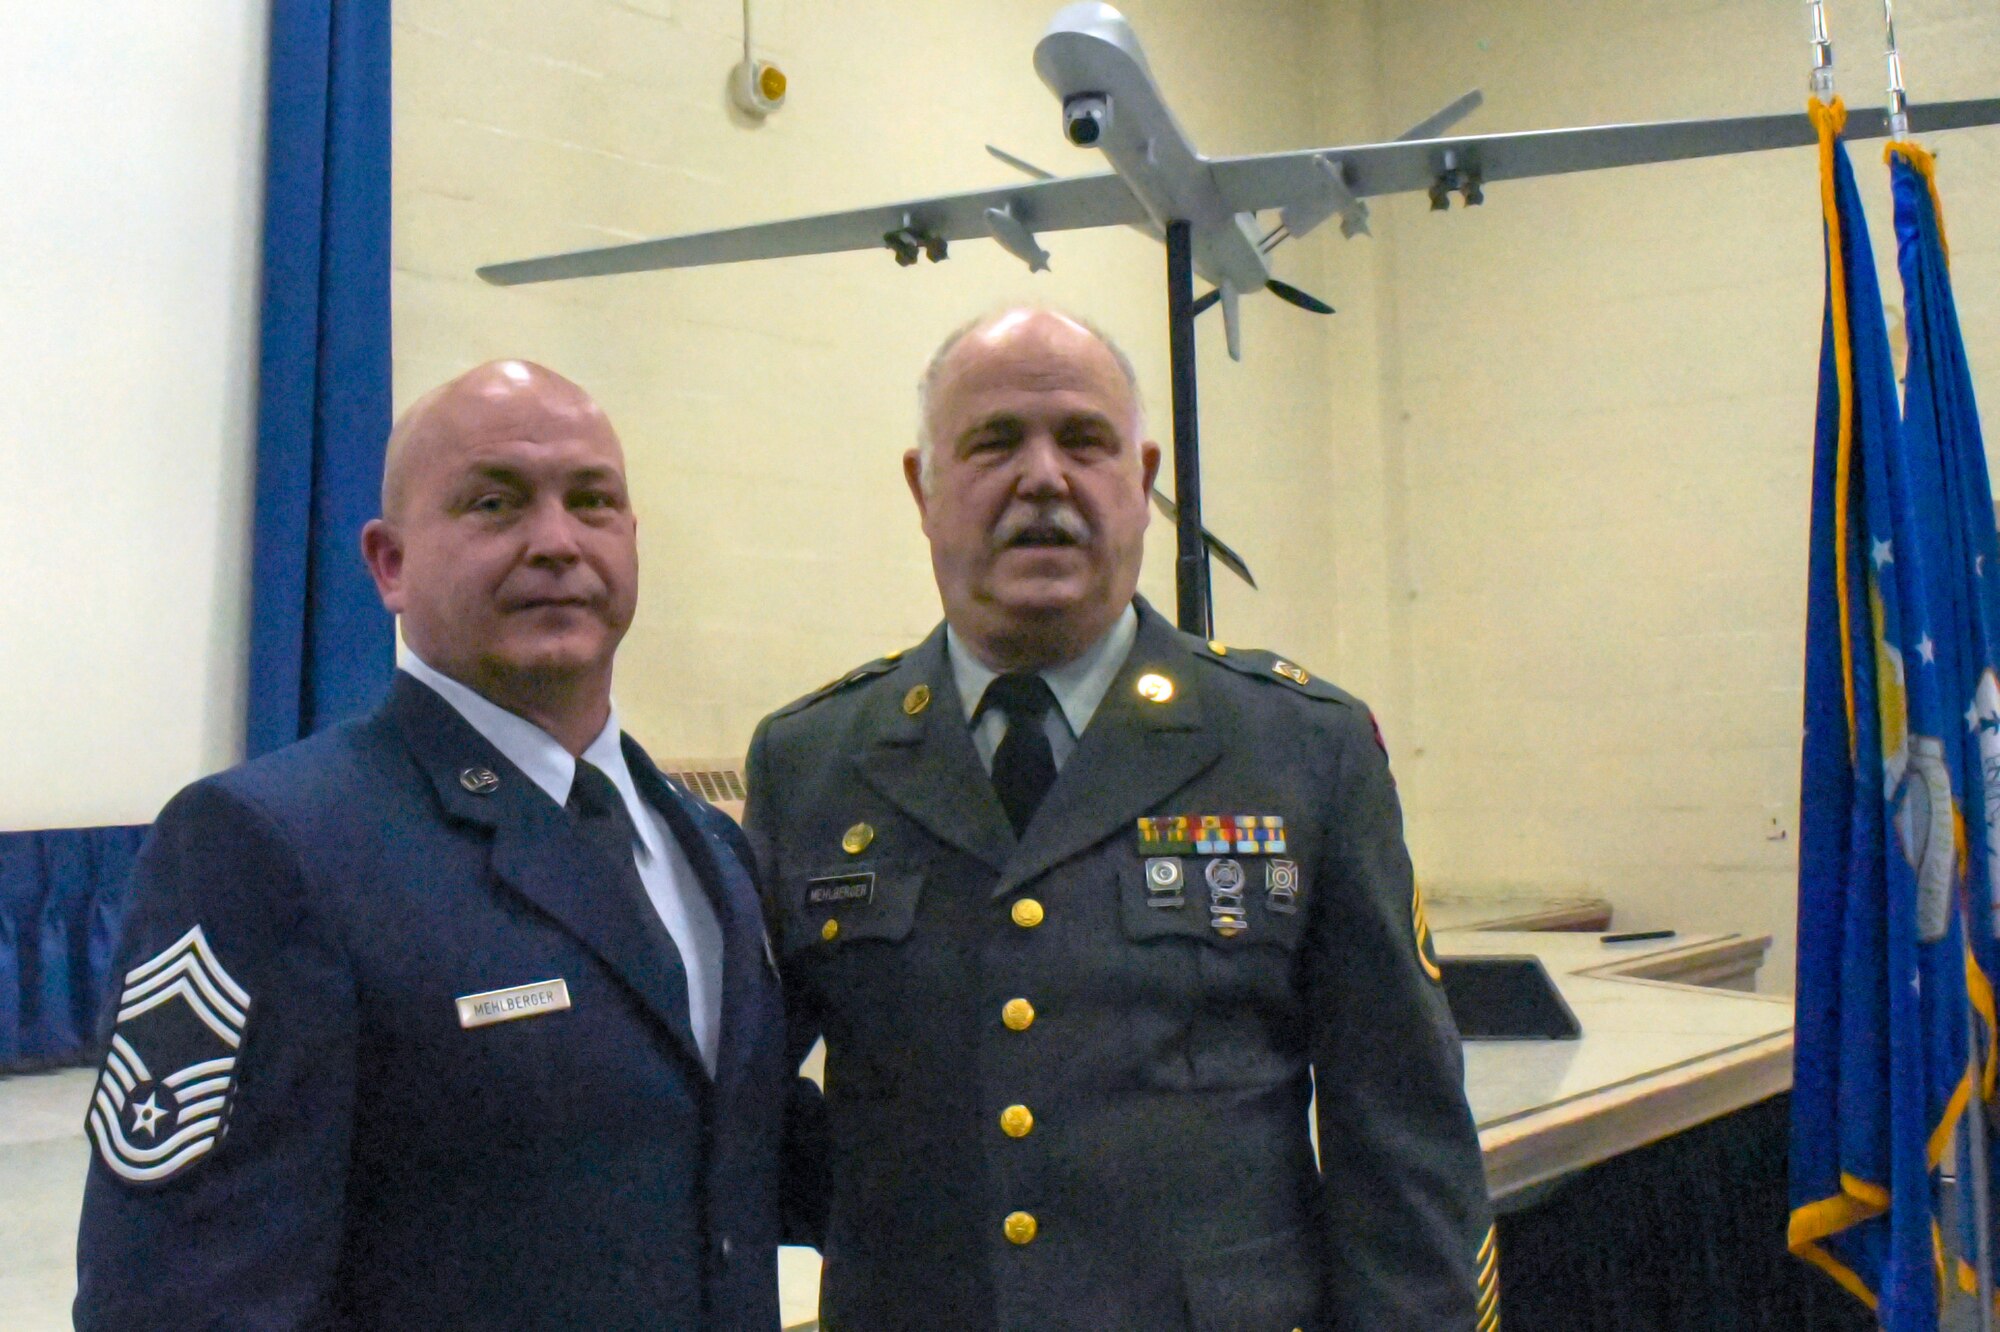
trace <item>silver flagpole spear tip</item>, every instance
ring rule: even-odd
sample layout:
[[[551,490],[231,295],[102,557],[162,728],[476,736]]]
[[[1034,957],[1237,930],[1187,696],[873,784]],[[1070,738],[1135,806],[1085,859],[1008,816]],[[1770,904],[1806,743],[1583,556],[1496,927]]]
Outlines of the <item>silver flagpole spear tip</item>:
[[[1824,0],[1807,0],[1811,26],[1811,41],[1813,65],[1810,77],[1810,90],[1820,101],[1830,103],[1834,93],[1833,48],[1827,27]]]
[[[1889,135],[1892,140],[1906,140],[1909,134],[1908,105],[1900,56],[1896,35],[1892,0],[1884,0],[1888,88],[1887,108]]]

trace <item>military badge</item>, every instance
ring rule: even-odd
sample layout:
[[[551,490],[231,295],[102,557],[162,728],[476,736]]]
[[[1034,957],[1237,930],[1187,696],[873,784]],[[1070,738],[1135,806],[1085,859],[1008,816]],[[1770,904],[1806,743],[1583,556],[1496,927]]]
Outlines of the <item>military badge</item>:
[[[1182,907],[1185,902],[1183,890],[1185,878],[1183,867],[1179,860],[1171,857],[1153,857],[1145,862],[1145,872],[1149,905],[1163,909]]]
[[[224,1136],[237,1082],[238,1057],[252,1004],[250,995],[224,970],[198,924],[162,952],[126,973],[114,1030],[85,1125],[106,1167],[131,1184],[157,1184],[171,1179],[212,1150]]]
[[[1203,873],[1210,891],[1210,926],[1226,939],[1248,929],[1248,919],[1243,903],[1243,894],[1246,878],[1241,863],[1229,857],[1208,862]]]
[[[1293,914],[1297,911],[1299,891],[1299,871],[1295,861],[1275,858],[1266,862],[1266,900],[1268,909],[1278,914]]]

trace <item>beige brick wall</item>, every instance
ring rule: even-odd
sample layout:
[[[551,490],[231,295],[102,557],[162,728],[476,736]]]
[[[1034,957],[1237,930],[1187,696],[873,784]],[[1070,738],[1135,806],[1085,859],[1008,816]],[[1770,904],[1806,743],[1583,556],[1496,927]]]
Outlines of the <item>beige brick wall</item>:
[[[1284,649],[1374,702],[1398,763],[1418,867],[1432,890],[1587,890],[1612,899],[1622,924],[1768,931],[1779,940],[1766,983],[1789,987],[1805,524],[1821,274],[1813,154],[1801,151],[1492,187],[1485,208],[1432,216],[1421,199],[1378,201],[1372,242],[1321,234],[1280,253],[1279,273],[1341,307],[1330,321],[1246,300],[1246,364],[1230,365],[1209,320],[1201,330],[1208,516],[1265,584],[1255,595],[1217,574],[1220,636]],[[1056,107],[1028,64],[1051,0],[955,5],[758,3],[759,40],[793,77],[790,105],[759,128],[725,104],[741,11],[727,0],[578,0],[559,9],[522,0],[400,0],[396,8],[396,320],[398,400],[484,356],[529,354],[570,373],[602,398],[626,437],[641,510],[646,586],[618,688],[630,725],[660,753],[738,753],[762,712],[864,658],[917,639],[937,615],[925,552],[895,462],[915,426],[912,381],[937,337],[971,313],[1014,298],[1063,302],[1104,322],[1133,352],[1161,436],[1167,393],[1160,249],[1130,231],[1054,235],[1054,273],[1032,276],[990,244],[962,243],[945,267],[898,271],[885,254],[849,255],[500,291],[470,277],[487,260],[997,183],[1008,176],[980,150],[990,140],[1065,174],[1101,166],[1060,141]],[[1349,0],[1288,4],[1159,0],[1128,5],[1161,83],[1198,145],[1217,154],[1389,137],[1475,84],[1488,100],[1468,130],[1790,110],[1803,102],[1803,7],[1789,2]],[[1964,325],[1982,383],[2000,374],[2000,134],[1938,138]],[[2000,62],[2000,12],[1982,0],[1904,6],[1902,44],[1919,99],[1989,94]],[[1881,80],[1873,3],[1832,5],[1845,91],[1870,103]],[[1867,147],[1855,154],[1891,299],[1895,294],[1885,173]],[[1144,590],[1170,608],[1172,534],[1155,524]]]
[[[1408,621],[1409,729],[1394,735],[1416,859],[1434,887],[1578,887],[1609,897],[1624,925],[1762,931],[1777,937],[1766,985],[1790,988],[1805,545],[1822,274],[1814,154],[1801,150],[1492,188],[1483,209],[1428,217],[1420,200],[1383,209],[1389,445],[1406,487],[1400,563]],[[1803,5],[1610,0],[1561,5],[1467,2],[1374,6],[1387,106],[1407,114],[1473,83],[1488,94],[1478,125],[1493,130],[1790,109],[1804,98]],[[1962,318],[1981,382],[1999,383],[2000,137],[1978,130],[1937,138]],[[2000,62],[2000,9],[1969,3],[1900,5],[1900,39],[1917,98],[1990,95]],[[1856,104],[1875,103],[1882,80],[1878,5],[1831,5],[1843,92]],[[1876,145],[1854,150],[1889,300],[1898,303],[1886,176]]]
[[[485,356],[526,354],[567,372],[602,398],[626,440],[640,513],[644,579],[641,614],[623,655],[617,691],[629,725],[659,753],[740,754],[758,716],[852,665],[918,639],[938,615],[926,554],[897,461],[914,434],[914,380],[939,337],[979,310],[1021,298],[1061,303],[1102,321],[1133,353],[1159,434],[1168,435],[1162,249],[1125,229],[1046,236],[1054,272],[1034,276],[988,242],[961,243],[944,266],[899,270],[886,251],[503,290],[477,283],[471,269],[491,260],[1002,183],[1012,174],[982,151],[989,140],[1065,174],[1104,168],[1062,141],[1058,107],[1031,69],[1031,52],[1055,6],[1044,0],[969,5],[756,3],[758,41],[791,75],[789,105],[757,127],[727,105],[724,81],[741,48],[735,0],[400,0],[395,9],[395,330],[398,402]],[[1319,320],[1265,298],[1245,301],[1246,364],[1227,362],[1216,316],[1201,328],[1210,525],[1246,555],[1266,590],[1254,595],[1219,576],[1219,630],[1237,642],[1273,642],[1317,665],[1336,655],[1328,597],[1327,365],[1365,362],[1374,331],[1364,319]],[[1180,0],[1131,6],[1156,73],[1196,142],[1215,152],[1268,151],[1317,141],[1325,22],[1312,6]],[[1314,240],[1285,256],[1280,272],[1341,304],[1368,264]],[[1171,613],[1171,531],[1154,524],[1144,590]]]

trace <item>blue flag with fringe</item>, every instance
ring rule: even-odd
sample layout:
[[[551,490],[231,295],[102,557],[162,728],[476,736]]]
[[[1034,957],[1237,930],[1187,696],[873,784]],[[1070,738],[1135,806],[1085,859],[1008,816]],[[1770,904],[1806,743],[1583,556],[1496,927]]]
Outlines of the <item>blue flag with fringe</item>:
[[[1850,163],[1840,137],[1845,109],[1813,102],[1811,112],[1819,132],[1827,276],[1812,499],[1801,786],[1797,1004],[1790,1190],[1789,1245],[1874,1309],[1884,1332],[1935,1332],[1947,1276],[1938,1166],[1971,1091],[1963,872],[1968,858],[1957,752],[1967,728],[1950,682],[1968,650],[1944,601],[1948,550],[1938,542],[1943,494],[1935,451],[1911,450],[1902,423],[1873,257]]]
[[[1994,887],[2000,880],[2000,703],[2000,542],[1971,376],[1952,295],[1947,244],[1932,155],[1914,144],[1896,141],[1887,146],[1908,343],[1903,422],[1906,449],[1917,464],[1933,472],[1937,505],[1923,515],[1939,557],[1933,601],[1947,615],[1949,652],[1940,661],[1947,699],[1962,715],[1949,740],[1953,785],[1965,814],[1959,887],[1968,944],[1967,969],[1982,1103],[1991,1104],[1995,1093],[1994,999],[1991,982],[2000,950],[1996,937]],[[1960,1255],[1977,1253],[1969,1188],[1962,1193]],[[1971,1179],[1971,1135],[1961,1135],[1961,1182]],[[1962,1289],[1976,1290],[1976,1272],[1962,1260],[1957,1271]]]

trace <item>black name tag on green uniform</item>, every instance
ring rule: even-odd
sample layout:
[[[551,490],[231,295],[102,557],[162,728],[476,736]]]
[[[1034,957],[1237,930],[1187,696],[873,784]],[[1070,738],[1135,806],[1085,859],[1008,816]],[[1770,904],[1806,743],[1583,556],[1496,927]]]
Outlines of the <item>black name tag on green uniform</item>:
[[[809,880],[806,886],[806,907],[835,908],[871,903],[874,897],[875,877],[874,872],[860,872]]]

